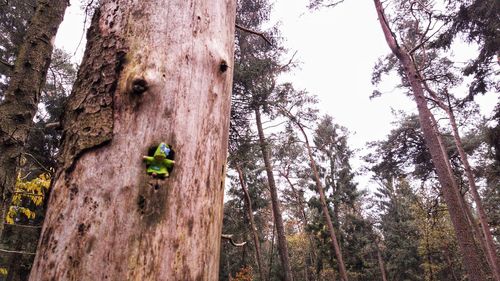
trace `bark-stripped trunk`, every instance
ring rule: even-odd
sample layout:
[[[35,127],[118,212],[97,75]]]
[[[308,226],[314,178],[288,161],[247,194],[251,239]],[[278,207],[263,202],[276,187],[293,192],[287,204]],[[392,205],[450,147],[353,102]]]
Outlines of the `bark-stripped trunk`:
[[[58,280],[216,280],[218,276],[226,154],[227,150],[232,72],[233,55],[235,16],[235,4],[233,0],[220,1],[103,0],[95,14],[87,36],[87,47],[63,121],[62,169],[56,175],[37,253],[30,277],[31,281]],[[170,144],[175,152],[175,165],[169,178],[162,180],[147,175],[143,157],[150,147],[162,142]]]
[[[63,19],[64,13],[68,4],[68,0],[38,0],[35,12],[28,25],[23,43],[19,48],[14,68],[11,73],[8,87],[5,93],[3,102],[0,106],[0,200],[1,207],[0,214],[0,238],[2,234],[6,214],[10,204],[17,176],[19,160],[24,150],[26,141],[30,130],[33,126],[33,118],[37,111],[41,89],[45,82],[47,72],[51,59],[53,44],[58,28]]]
[[[441,137],[435,126],[433,126],[433,116],[428,107],[424,92],[424,88],[419,78],[419,74],[413,63],[410,55],[404,49],[400,48],[387,23],[380,0],[374,0],[375,6],[385,38],[391,50],[396,56],[404,68],[405,74],[410,84],[419,113],[420,125],[422,129],[426,143],[431,155],[439,182],[441,184],[443,196],[447,204],[450,216],[463,257],[463,263],[470,280],[477,281],[486,280],[486,274],[482,265],[481,256],[475,243],[473,233],[468,225],[467,216],[462,207],[461,200],[458,196],[458,186],[451,172],[451,167],[445,151],[441,143]]]
[[[322,185],[316,163],[313,157],[312,150],[308,140],[307,134],[302,126],[299,122],[294,122],[299,128],[305,140],[305,143],[310,163],[313,173],[317,190],[320,196],[320,200],[322,208],[323,215],[327,224],[329,230],[330,238],[332,243],[332,247],[336,256],[339,268],[339,274],[342,281],[348,281],[347,271],[345,265],[340,246],[337,239],[336,234],[329,211],[326,201],[326,197],[324,191],[323,185]]]
[[[289,281],[293,280],[292,273],[289,261],[288,248],[285,233],[281,210],[275,182],[273,172],[266,141],[264,134],[262,125],[260,109],[256,107],[255,111],[256,123],[258,131],[260,145],[263,156],[266,171],[271,198],[274,220],[277,233],[278,246],[278,250],[283,270],[284,280]]]
[[[265,279],[265,274],[263,265],[260,245],[260,241],[258,235],[257,230],[254,219],[252,207],[252,201],[245,182],[243,176],[243,172],[240,166],[236,163],[236,169],[238,173],[240,184],[244,193],[245,197],[245,202],[247,206],[247,213],[249,218],[252,235],[254,241],[255,253],[258,268],[259,276],[259,280],[264,281]]]

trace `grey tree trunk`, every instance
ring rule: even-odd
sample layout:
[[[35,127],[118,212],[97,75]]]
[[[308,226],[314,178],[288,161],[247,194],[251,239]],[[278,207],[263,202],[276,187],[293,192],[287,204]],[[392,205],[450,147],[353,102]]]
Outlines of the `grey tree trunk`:
[[[487,275],[482,265],[481,255],[474,240],[474,236],[468,224],[467,216],[462,207],[461,200],[458,195],[458,187],[456,182],[452,175],[449,160],[442,146],[441,136],[433,124],[433,116],[428,107],[422,83],[419,78],[418,72],[413,63],[410,54],[399,46],[387,22],[380,0],[373,0],[385,38],[391,50],[398,59],[404,69],[405,74],[412,90],[419,114],[420,123],[428,149],[429,149],[439,181],[441,185],[443,196],[447,204],[450,216],[463,257],[463,264],[470,280],[477,281],[486,280]]]
[[[35,12],[28,25],[23,43],[19,48],[15,64],[10,76],[9,84],[0,107],[0,206],[0,237],[2,237],[5,219],[11,201],[18,172],[19,161],[24,151],[29,132],[33,126],[33,118],[37,111],[40,97],[40,92],[45,82],[47,72],[51,59],[53,44],[58,28],[63,19],[64,13],[68,4],[68,0],[38,0]]]
[[[235,2],[231,0],[204,1],[166,0],[103,0],[93,19],[87,35],[87,47],[72,94],[69,99],[63,124],[64,132],[61,159],[62,165],[56,176],[30,280],[216,280],[218,276],[226,156],[227,150],[232,74],[233,55],[235,16]],[[143,156],[161,142],[169,143],[175,152],[175,165],[167,179],[156,179],[147,174]]]
[[[280,258],[285,281],[289,281],[293,280],[289,259],[288,249],[284,227],[280,204],[278,196],[271,163],[266,141],[263,130],[261,118],[260,109],[256,107],[255,112],[256,122],[258,131],[260,147],[263,155],[270,193],[275,226],[276,227],[278,244],[278,251]]]

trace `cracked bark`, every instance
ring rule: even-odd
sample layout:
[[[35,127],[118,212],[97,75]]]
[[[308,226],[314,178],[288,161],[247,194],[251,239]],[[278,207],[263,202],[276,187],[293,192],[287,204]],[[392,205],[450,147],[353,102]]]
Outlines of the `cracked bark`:
[[[63,147],[61,153],[61,166],[56,175],[30,280],[213,280],[217,278],[222,225],[222,213],[232,79],[232,67],[222,72],[220,62],[233,66],[235,4],[234,0],[204,1],[122,0],[103,0],[93,19],[87,35],[87,46],[79,72],[63,118]],[[169,143],[175,152],[175,165],[169,178],[162,180],[154,179],[147,175],[143,157],[150,147],[161,142]]]

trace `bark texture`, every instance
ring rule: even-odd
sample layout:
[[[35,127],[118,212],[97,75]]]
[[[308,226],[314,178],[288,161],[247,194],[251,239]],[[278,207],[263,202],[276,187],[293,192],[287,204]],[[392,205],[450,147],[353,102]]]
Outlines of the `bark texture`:
[[[38,0],[35,12],[28,25],[23,43],[19,48],[15,65],[11,74],[9,84],[0,107],[0,201],[1,205],[0,216],[0,238],[2,234],[6,213],[10,204],[16,180],[20,158],[24,151],[26,141],[30,130],[33,126],[33,118],[36,113],[42,87],[43,87],[50,62],[53,48],[53,42],[59,26],[63,19],[64,13],[68,4],[68,0]]]
[[[289,281],[293,280],[289,259],[288,249],[284,227],[280,204],[280,203],[274,178],[271,162],[269,158],[269,153],[263,129],[260,111],[260,109],[256,107],[255,112],[256,122],[259,138],[259,142],[263,156],[270,193],[274,219],[277,235],[278,245],[277,245],[283,271],[284,280]]]
[[[432,114],[428,107],[422,82],[419,77],[418,71],[413,63],[410,54],[399,46],[387,22],[380,0],[374,0],[375,6],[385,38],[391,50],[402,65],[406,76],[412,90],[419,114],[420,125],[435,168],[444,198],[445,199],[461,252],[463,256],[463,264],[470,280],[476,281],[487,280],[485,270],[482,264],[481,255],[474,240],[474,235],[468,223],[467,216],[462,204],[459,195],[458,187],[452,173],[450,163],[442,144],[441,136],[434,122]]]
[[[216,280],[218,276],[224,183],[228,136],[232,67],[226,68],[220,64],[233,65],[235,6],[234,0],[204,1],[183,0],[163,1],[104,0],[95,14],[87,36],[87,48],[63,121],[64,132],[61,159],[63,168],[57,173],[30,280]],[[161,141],[170,144],[175,152],[175,165],[168,179],[161,180],[147,175],[143,157],[150,147],[158,145]]]

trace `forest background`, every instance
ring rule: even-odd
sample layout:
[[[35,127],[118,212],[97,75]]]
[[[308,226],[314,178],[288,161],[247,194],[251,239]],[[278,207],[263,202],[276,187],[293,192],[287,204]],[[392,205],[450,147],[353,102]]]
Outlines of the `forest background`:
[[[233,112],[233,120],[241,120],[240,124],[233,124],[225,202],[224,232],[233,234],[234,240],[249,241],[245,247],[239,247],[223,244],[220,269],[220,280],[287,280],[287,254],[290,273],[298,280],[328,280],[338,278],[356,280],[451,280],[459,280],[467,274],[461,263],[462,255],[454,238],[451,225],[415,115],[416,108],[390,57],[384,58],[389,52],[372,3],[367,1],[362,5],[354,1],[347,1],[332,8],[321,7],[323,1],[277,1],[272,8],[265,0],[252,5],[245,1],[240,1],[239,23],[259,32],[272,41],[271,47],[259,36],[239,30],[239,42],[246,40],[255,45],[262,62],[236,70],[233,108],[243,112]],[[476,77],[458,78],[452,82],[455,95],[451,99],[456,109],[467,152],[471,157],[479,189],[483,198],[498,254],[499,216],[498,176],[495,172],[498,141],[493,133],[498,126],[498,67],[493,58],[484,93],[473,93],[473,101],[469,90]],[[79,1],[72,1],[56,38],[56,45],[65,51],[55,51],[52,63],[63,68],[53,67],[47,79],[49,90],[45,91],[36,120],[41,128],[58,121],[58,105],[69,92],[85,43],[84,23],[90,21]],[[43,204],[38,198],[48,190],[47,178],[56,162],[51,158],[57,150],[57,132],[43,133],[53,137],[39,149],[50,148],[46,152],[34,149],[17,187],[35,194],[27,202],[15,197],[6,222],[13,224],[39,225],[43,215]],[[285,238],[289,249],[284,252],[276,226],[276,212],[268,194],[269,176],[264,176],[265,159],[261,159],[256,131],[241,129],[256,122],[248,117],[248,108],[261,107],[267,140],[259,140],[272,148],[270,155],[283,214]],[[306,156],[305,137],[309,137],[326,193],[329,211],[342,253],[329,246],[332,239],[315,187],[313,173]],[[458,73],[478,55],[482,42],[463,42],[468,39],[465,32],[450,47],[445,64]],[[248,104],[244,99],[245,80],[271,82],[252,72],[252,68],[260,69],[275,79],[271,84],[277,89],[264,98],[260,96]],[[465,199],[471,201],[463,169],[451,144],[448,151]],[[6,248],[20,242],[25,253],[33,250],[33,242],[26,242],[13,230],[6,229],[12,232],[9,237],[19,237],[3,243]],[[6,276],[26,264],[9,257],[4,272]],[[243,59],[243,44],[236,51]],[[445,137],[452,134],[441,124]],[[424,1],[427,9],[433,3]],[[377,75],[386,75],[380,82]],[[474,219],[469,217],[472,229]],[[395,16],[394,23],[402,19]]]

